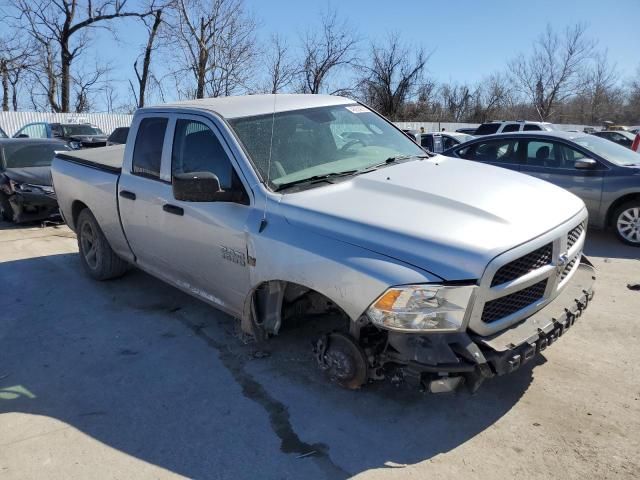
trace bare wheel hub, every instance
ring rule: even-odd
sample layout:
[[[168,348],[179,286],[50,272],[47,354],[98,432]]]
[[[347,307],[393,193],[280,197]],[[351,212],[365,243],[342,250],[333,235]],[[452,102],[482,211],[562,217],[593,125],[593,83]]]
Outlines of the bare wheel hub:
[[[366,382],[368,374],[367,361],[366,356],[362,349],[352,337],[344,333],[336,332],[324,336],[317,341],[314,349],[318,363],[321,369],[326,372],[330,379],[345,388],[356,389]]]

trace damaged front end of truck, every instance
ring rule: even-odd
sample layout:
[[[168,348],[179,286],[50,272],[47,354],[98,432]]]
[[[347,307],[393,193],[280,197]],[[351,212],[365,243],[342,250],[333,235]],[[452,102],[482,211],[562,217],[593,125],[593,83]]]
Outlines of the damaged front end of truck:
[[[334,381],[348,388],[357,388],[365,382],[387,378],[394,382],[406,382],[433,393],[451,392],[464,384],[474,393],[486,379],[511,373],[528,363],[567,332],[581,316],[594,296],[595,270],[586,257],[581,256],[578,262],[568,268],[574,268],[571,277],[558,296],[527,318],[495,334],[487,336],[480,335],[467,328],[471,310],[467,310],[465,321],[460,331],[444,332],[414,333],[377,325],[378,321],[369,312],[353,323],[350,332],[335,332],[324,335],[315,343],[314,352],[319,365]],[[381,303],[379,299],[372,307]]]

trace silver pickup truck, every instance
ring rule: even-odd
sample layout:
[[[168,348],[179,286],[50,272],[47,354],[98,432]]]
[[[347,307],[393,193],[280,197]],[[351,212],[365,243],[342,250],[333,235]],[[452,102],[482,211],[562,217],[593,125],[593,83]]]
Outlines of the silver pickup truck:
[[[578,197],[541,180],[479,163],[428,154],[393,125],[362,104],[343,97],[316,95],[256,95],[191,101],[137,110],[125,145],[86,151],[59,153],[52,165],[53,180],[62,215],[77,234],[82,266],[93,277],[101,281],[123,275],[131,264],[240,319],[242,329],[262,341],[302,321],[319,322],[325,328],[314,341],[314,355],[321,369],[343,387],[354,388],[385,377],[413,382],[432,392],[452,391],[464,382],[473,392],[485,379],[517,370],[567,331],[593,298],[594,269],[583,254],[588,211]]]

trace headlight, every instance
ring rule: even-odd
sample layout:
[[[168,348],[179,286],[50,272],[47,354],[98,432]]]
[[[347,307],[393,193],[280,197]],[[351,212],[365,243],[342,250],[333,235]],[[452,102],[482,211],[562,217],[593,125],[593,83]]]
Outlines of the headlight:
[[[71,141],[70,140],[69,145],[72,149],[80,149],[82,146],[81,142],[75,141]]]
[[[459,331],[463,329],[465,316],[470,299],[476,287],[472,286],[414,285],[390,288],[369,307],[367,315],[375,325],[385,329],[410,332],[448,332]]]
[[[10,180],[10,186],[14,192],[35,193],[53,193],[54,191],[52,186],[36,185],[25,183],[20,183]]]

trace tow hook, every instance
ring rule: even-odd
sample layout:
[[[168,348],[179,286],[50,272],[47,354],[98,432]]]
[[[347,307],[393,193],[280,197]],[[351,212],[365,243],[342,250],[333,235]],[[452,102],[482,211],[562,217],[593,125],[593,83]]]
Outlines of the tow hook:
[[[315,344],[313,349],[316,360],[321,370],[325,372],[331,380],[348,389],[357,389],[367,381],[368,375],[368,368],[366,356],[364,352],[355,339],[343,332],[334,332],[320,337]]]

